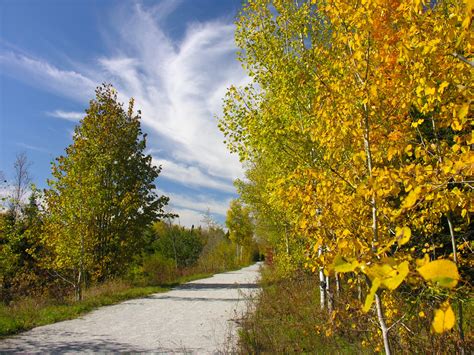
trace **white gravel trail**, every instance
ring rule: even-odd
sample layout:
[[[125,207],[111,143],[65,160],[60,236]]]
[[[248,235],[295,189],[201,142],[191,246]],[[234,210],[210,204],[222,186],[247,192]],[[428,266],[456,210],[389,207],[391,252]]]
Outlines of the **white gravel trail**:
[[[234,320],[240,317],[246,310],[247,299],[258,290],[257,281],[259,277],[259,263],[236,271],[218,274],[212,277],[187,283],[165,293],[154,294],[144,298],[134,299],[110,306],[103,307],[76,319],[39,327],[13,337],[0,340],[0,352],[20,352],[24,353],[41,352],[55,353],[88,352],[142,352],[165,353],[216,353],[225,352],[235,339],[236,324]]]

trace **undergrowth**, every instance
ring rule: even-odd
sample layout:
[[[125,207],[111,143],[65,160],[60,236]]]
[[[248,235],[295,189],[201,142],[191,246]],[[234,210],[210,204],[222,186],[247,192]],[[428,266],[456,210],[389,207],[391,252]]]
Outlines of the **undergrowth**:
[[[359,345],[357,334],[346,334],[342,337],[336,334],[330,335],[316,330],[325,326],[327,316],[322,314],[319,303],[319,281],[312,275],[302,272],[298,273],[290,278],[276,278],[271,269],[265,268],[262,273],[262,291],[253,304],[250,305],[250,311],[243,321],[239,336],[239,352],[243,354],[254,353],[289,353],[298,352],[324,354],[349,354],[365,352]]]
[[[334,311],[329,312],[320,308],[319,280],[317,275],[309,272],[297,271],[284,277],[273,267],[268,266],[263,269],[261,282],[262,292],[249,304],[249,311],[242,321],[239,335],[238,352],[243,354],[276,353],[290,353],[297,352],[323,354],[365,354],[382,353],[383,347],[380,341],[379,329],[373,312],[364,313],[361,309],[361,303],[356,300],[354,288],[348,286],[346,280],[342,280],[339,294],[334,294]],[[396,324],[390,331],[391,345],[395,353],[456,354],[462,348],[469,353],[473,348],[472,318],[473,312],[472,302],[464,302],[465,318],[465,341],[461,344],[455,329],[442,335],[433,334],[430,329],[432,316],[435,306],[424,307],[424,314],[414,312],[416,304],[424,295],[412,295],[401,291],[386,297],[385,301],[393,304],[397,312],[390,315],[390,324]]]
[[[195,273],[187,272],[161,285],[147,286],[138,286],[123,280],[113,280],[89,288],[84,291],[84,300],[75,302],[72,295],[60,300],[50,298],[32,297],[22,298],[7,305],[0,303],[0,337],[11,335],[34,328],[35,327],[78,317],[99,307],[113,304],[130,299],[146,296],[155,293],[165,292],[169,290],[173,287],[186,282],[211,276],[213,274],[198,272]]]

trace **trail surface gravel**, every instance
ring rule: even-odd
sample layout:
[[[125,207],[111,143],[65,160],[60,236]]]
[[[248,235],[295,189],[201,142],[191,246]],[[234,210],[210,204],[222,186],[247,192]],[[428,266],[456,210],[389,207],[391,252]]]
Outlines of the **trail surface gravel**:
[[[154,294],[144,298],[129,300],[115,305],[103,307],[76,319],[39,327],[13,337],[0,340],[0,352],[46,352],[53,353],[76,352],[142,352],[165,353],[218,353],[228,350],[228,346],[236,339],[236,321],[245,311],[248,298],[258,292],[259,263],[239,270],[215,275],[209,278],[186,283],[166,293]]]

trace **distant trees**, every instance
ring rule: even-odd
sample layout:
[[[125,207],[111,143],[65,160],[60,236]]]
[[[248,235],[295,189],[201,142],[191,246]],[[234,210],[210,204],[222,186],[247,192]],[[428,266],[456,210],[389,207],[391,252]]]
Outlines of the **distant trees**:
[[[76,290],[76,298],[81,299],[81,291],[86,275],[93,280],[101,281],[110,276],[121,274],[132,260],[132,256],[140,249],[142,235],[145,227],[163,214],[162,208],[168,203],[168,197],[156,195],[154,181],[158,176],[161,168],[152,165],[152,157],[144,153],[146,146],[146,135],[142,134],[140,126],[140,112],[134,114],[134,100],[130,100],[127,110],[117,100],[117,94],[113,86],[104,84],[96,89],[96,98],[91,100],[85,116],[75,130],[72,144],[66,148],[66,155],[58,157],[52,167],[53,179],[48,181],[50,188],[46,191],[45,198],[48,209],[47,226],[43,241],[50,251],[45,263],[57,271],[57,275],[73,285]]]
[[[9,208],[16,218],[21,212],[21,206],[24,199],[30,187],[31,181],[30,169],[31,164],[28,160],[26,153],[22,152],[16,155],[16,159],[14,163],[14,177],[12,187],[12,192],[9,201]]]
[[[156,239],[151,243],[155,253],[158,253],[169,259],[173,260],[176,268],[182,268],[195,265],[203,249],[205,242],[204,238],[202,236],[201,230],[193,228],[186,228],[161,221],[153,223],[153,231]]]
[[[42,213],[39,206],[40,192],[31,184],[30,163],[25,153],[19,153],[13,165],[13,180],[11,184],[5,183],[8,193],[4,198],[6,202],[6,209],[0,213],[0,300],[7,301],[19,293],[29,292],[33,294],[32,288],[37,288],[42,282],[39,275],[43,273],[34,256],[38,249],[43,226]]]
[[[239,259],[242,260],[244,249],[250,246],[252,242],[254,227],[250,215],[250,211],[247,206],[243,206],[239,200],[232,200],[226,215],[226,225],[229,230],[229,238],[236,246],[236,253]]]

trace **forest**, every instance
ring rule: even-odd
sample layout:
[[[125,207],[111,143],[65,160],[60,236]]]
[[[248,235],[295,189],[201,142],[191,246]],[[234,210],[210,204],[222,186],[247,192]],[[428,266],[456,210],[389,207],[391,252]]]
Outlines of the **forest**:
[[[472,120],[473,72],[472,1],[372,1],[285,1],[249,0],[239,15],[235,38],[240,49],[239,59],[252,80],[248,85],[230,87],[224,101],[224,113],[219,123],[229,149],[239,155],[246,168],[246,179],[237,182],[240,198],[251,210],[256,222],[256,232],[273,252],[273,271],[264,273],[263,292],[241,333],[244,352],[287,352],[325,349],[326,353],[354,352],[417,353],[463,353],[472,351],[472,273],[473,224],[470,218],[474,207],[474,165]]]

